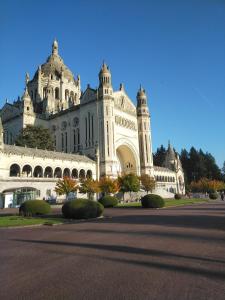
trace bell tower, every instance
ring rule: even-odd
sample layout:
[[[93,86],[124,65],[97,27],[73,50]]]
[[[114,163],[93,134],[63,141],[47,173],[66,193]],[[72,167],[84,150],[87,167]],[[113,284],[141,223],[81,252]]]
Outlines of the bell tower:
[[[1,119],[1,116],[0,118],[0,150],[2,150],[4,145],[3,134],[3,127]]]
[[[28,92],[27,83],[28,83],[27,78],[27,73],[26,76],[26,80],[25,84],[26,84],[24,93],[22,97],[22,107],[23,113],[28,114],[33,114],[34,112],[33,103]]]
[[[105,175],[110,176],[114,176],[116,172],[116,155],[114,139],[114,110],[113,91],[111,79],[111,73],[108,66],[104,62],[99,73],[98,102],[98,116],[99,148],[100,172],[100,177]]]
[[[137,108],[138,130],[139,144],[140,154],[140,158],[141,174],[144,174],[153,175],[153,166],[152,145],[151,133],[150,122],[150,116],[147,103],[147,97],[144,89],[140,86],[140,89],[138,90],[137,97]]]

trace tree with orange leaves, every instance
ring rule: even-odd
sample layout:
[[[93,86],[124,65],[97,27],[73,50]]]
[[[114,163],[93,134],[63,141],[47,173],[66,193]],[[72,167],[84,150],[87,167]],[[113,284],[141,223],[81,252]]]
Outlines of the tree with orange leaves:
[[[79,188],[79,192],[85,194],[87,193],[88,197],[88,199],[93,200],[93,198],[94,194],[100,192],[99,183],[97,180],[94,180],[90,178],[85,179],[81,180],[81,183]]]
[[[213,192],[225,189],[225,184],[223,181],[215,180],[210,180],[206,178],[202,178],[196,182],[195,181],[191,182],[190,187],[193,192]]]
[[[142,174],[140,178],[141,182],[141,185],[143,188],[147,193],[148,195],[148,193],[153,191],[156,185],[155,180],[152,176],[151,178],[148,174]]]
[[[63,179],[59,179],[57,183],[56,182],[55,192],[59,195],[66,195],[66,200],[68,197],[69,193],[73,193],[77,191],[78,188],[77,181],[69,177],[63,177]]]
[[[117,179],[113,179],[105,176],[106,177],[101,177],[99,181],[99,185],[101,192],[105,195],[112,194],[116,194],[114,193],[118,192],[119,188],[118,180]]]

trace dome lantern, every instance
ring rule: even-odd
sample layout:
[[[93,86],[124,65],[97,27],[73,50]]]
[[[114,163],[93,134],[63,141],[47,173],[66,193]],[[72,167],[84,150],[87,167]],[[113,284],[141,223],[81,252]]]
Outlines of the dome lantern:
[[[56,39],[55,39],[52,45],[52,54],[54,55],[58,55],[58,43]]]

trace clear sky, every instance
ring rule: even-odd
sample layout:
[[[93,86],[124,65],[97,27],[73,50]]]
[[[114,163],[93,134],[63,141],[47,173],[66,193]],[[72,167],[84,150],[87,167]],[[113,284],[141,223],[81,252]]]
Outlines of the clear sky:
[[[225,159],[225,0],[119,0],[92,0],[63,1],[37,0],[0,0],[0,105],[4,104],[6,97],[10,102],[23,93],[25,77],[25,72],[29,72],[32,77],[39,64],[43,63],[51,51],[52,40],[56,37],[59,43],[59,51],[65,62],[75,75],[80,74],[83,91],[89,82],[93,88],[98,86],[98,72],[104,59],[111,69],[114,89],[118,89],[120,81],[124,83],[126,91],[136,104],[136,93],[140,83],[144,86],[147,92],[151,118],[153,145],[153,151],[162,144],[166,146],[169,139],[178,152],[183,148],[189,149],[192,145],[198,149],[210,152],[216,159],[220,167]]]

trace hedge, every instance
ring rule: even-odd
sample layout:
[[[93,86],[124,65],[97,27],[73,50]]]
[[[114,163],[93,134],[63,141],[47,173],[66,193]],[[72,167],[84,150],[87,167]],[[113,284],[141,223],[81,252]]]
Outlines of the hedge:
[[[164,199],[158,195],[152,194],[149,194],[145,195],[145,196],[141,198],[141,203],[143,208],[160,208],[164,206],[165,204]]]
[[[105,208],[114,207],[118,204],[118,199],[115,197],[107,195],[108,196],[105,196],[100,199],[99,200],[99,201]]]
[[[213,200],[217,199],[218,198],[218,194],[215,192],[213,193],[209,193],[209,198]]]
[[[67,201],[62,207],[62,213],[65,218],[76,219],[82,219],[95,218],[101,216],[103,212],[104,208],[100,203],[92,200],[86,199],[76,199],[71,201]]]
[[[26,216],[40,215],[44,215],[49,213],[51,210],[51,209],[50,205],[46,202],[42,200],[28,200],[21,204],[21,205],[19,209],[19,214]]]
[[[178,200],[182,198],[182,195],[177,193],[174,195],[174,198]]]

